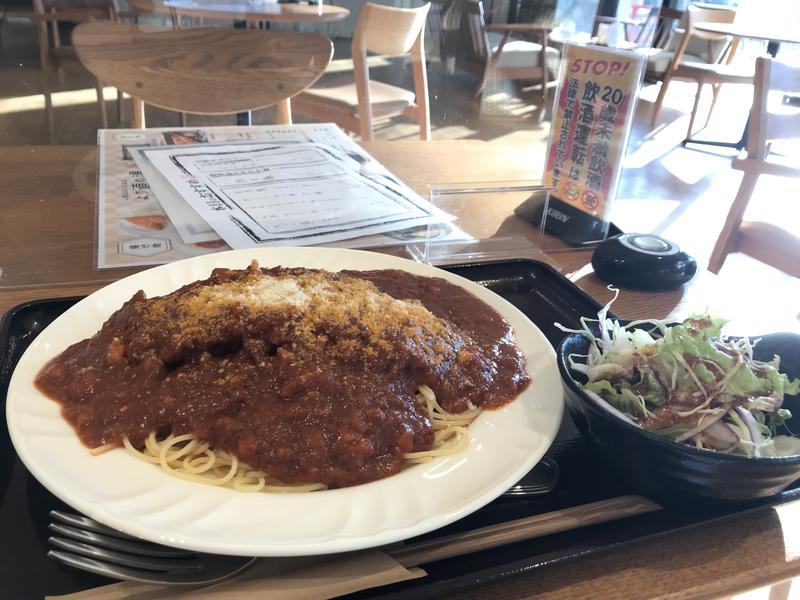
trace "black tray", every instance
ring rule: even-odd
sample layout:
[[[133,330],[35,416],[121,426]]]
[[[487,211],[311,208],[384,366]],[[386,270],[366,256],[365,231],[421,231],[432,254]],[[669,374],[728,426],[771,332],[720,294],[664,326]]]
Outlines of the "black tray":
[[[665,509],[657,512],[544,537],[462,557],[424,565],[428,577],[353,594],[351,598],[417,599],[436,596],[585,555],[632,541],[799,497],[800,489],[793,489],[766,501],[675,510]],[[26,471],[12,448],[5,419],[0,419],[0,528],[4,540],[15,545],[12,560],[10,546],[4,550],[4,559],[0,561],[0,598],[33,598],[72,592],[110,583],[107,579],[66,567],[47,558],[48,511],[68,508],[46,490]],[[613,477],[581,438],[567,414],[549,455],[560,466],[560,478],[553,492],[544,496],[519,499],[501,498],[454,524],[418,539],[430,538],[636,492],[628,484]],[[525,313],[543,332],[555,347],[564,335],[553,323],[577,328],[579,317],[596,314],[600,307],[594,300],[547,265],[527,259],[445,267],[450,271],[477,282],[507,299]],[[80,298],[30,302],[10,310],[0,322],[0,397],[4,406],[8,383],[15,364],[30,342],[51,322]]]

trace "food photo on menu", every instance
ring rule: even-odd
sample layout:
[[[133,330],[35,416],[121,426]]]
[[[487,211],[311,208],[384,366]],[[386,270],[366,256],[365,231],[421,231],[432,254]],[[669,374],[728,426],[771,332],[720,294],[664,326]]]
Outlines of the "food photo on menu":
[[[800,135],[800,71],[792,65],[797,33],[755,17],[760,13],[800,16],[785,0],[754,10],[751,0],[503,3],[474,0],[403,4],[153,0],[36,2],[27,7],[8,5],[0,16],[9,91],[0,98],[0,128],[10,140],[0,151],[0,388],[6,418],[0,436],[0,522],[9,550],[0,561],[0,598],[75,600],[529,598],[790,598],[800,572],[795,514],[800,504],[800,346],[794,241],[747,204],[768,198],[784,229],[792,221],[785,178],[797,177],[795,143]]]

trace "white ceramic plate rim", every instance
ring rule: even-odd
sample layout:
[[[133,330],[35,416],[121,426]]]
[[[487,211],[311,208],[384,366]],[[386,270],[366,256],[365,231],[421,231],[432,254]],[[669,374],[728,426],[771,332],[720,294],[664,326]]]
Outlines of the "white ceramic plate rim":
[[[512,305],[489,290],[453,274],[404,259],[371,252],[323,248],[273,248],[224,252],[188,259],[147,270],[108,285],[70,308],[37,337],[18,363],[9,385],[6,414],[11,439],[21,460],[39,482],[73,508],[113,528],[153,542],[210,553],[263,556],[294,556],[340,552],[379,546],[429,532],[468,515],[496,498],[529,471],[541,458],[554,439],[563,415],[561,384],[553,349],[540,330]],[[361,486],[306,494],[246,494],[176,479],[118,449],[93,457],[61,417],[58,405],[38,392],[32,382],[40,368],[69,345],[92,335],[109,315],[141,288],[151,296],[167,293],[184,284],[207,277],[214,267],[244,268],[254,257],[264,266],[302,266],[335,270],[400,269],[421,275],[438,276],[467,289],[494,308],[513,326],[518,344],[526,355],[533,384],[501,411],[485,411],[470,427],[472,442],[465,452],[412,467],[393,477]]]

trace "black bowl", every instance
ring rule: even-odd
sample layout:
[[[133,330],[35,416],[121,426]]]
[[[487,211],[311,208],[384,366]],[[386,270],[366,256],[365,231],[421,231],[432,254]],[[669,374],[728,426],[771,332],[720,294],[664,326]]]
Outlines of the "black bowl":
[[[800,477],[800,456],[757,458],[726,454],[701,449],[654,434],[620,418],[601,406],[600,401],[589,396],[580,386],[587,379],[570,368],[567,358],[570,354],[587,354],[590,342],[583,334],[570,334],[558,347],[558,359],[567,407],[576,425],[583,435],[595,445],[611,468],[635,486],[639,492],[666,503],[682,503],[688,501],[743,501],[766,497],[780,492]],[[768,360],[775,354],[781,356],[781,371],[795,378],[800,372],[800,335],[780,333],[763,335],[754,352],[755,359]],[[800,397],[786,395],[783,406],[791,410],[793,418],[786,424],[791,431],[800,431]]]

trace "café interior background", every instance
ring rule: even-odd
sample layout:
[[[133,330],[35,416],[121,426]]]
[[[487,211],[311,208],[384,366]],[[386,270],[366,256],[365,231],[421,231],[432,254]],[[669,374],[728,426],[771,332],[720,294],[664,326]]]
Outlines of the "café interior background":
[[[643,84],[617,200],[612,209],[611,220],[625,231],[654,232],[678,243],[705,267],[742,175],[730,167],[735,150],[695,146],[681,147],[694,97],[695,83],[674,81],[655,127],[649,123],[660,82],[649,78]],[[543,108],[538,85],[523,81],[491,82],[480,95],[474,94],[479,77],[456,67],[454,57],[442,34],[439,18],[444,2],[433,2],[426,29],[426,54],[433,139],[473,139],[487,141],[486,152],[510,153],[539,169],[543,168],[553,91]],[[55,130],[48,132],[42,69],[39,63],[39,40],[31,1],[9,0],[0,7],[0,137],[4,145],[94,144],[98,122],[93,78],[81,68],[58,70],[51,86]],[[660,0],[483,0],[490,22],[551,22],[554,26],[552,37],[591,37],[598,16],[615,16],[622,19],[638,18],[659,8]],[[758,298],[767,288],[777,309],[793,320],[798,318],[800,281],[743,255],[731,255],[720,273],[744,294]],[[712,116],[698,137],[713,139],[737,139],[744,127],[752,99],[752,85],[724,85]],[[351,71],[350,43],[363,0],[335,0],[352,12],[349,17],[338,22],[274,27],[319,31],[334,40],[334,57],[324,77],[334,79]],[[782,224],[800,223],[797,199],[786,194],[780,182],[764,176],[749,210],[760,217],[779,219]],[[739,18],[774,19],[800,24],[800,3],[795,0],[712,0],[737,7]],[[408,57],[370,56],[370,75],[377,80],[413,89]],[[376,140],[417,140],[418,124],[400,116],[375,127]],[[104,91],[110,127],[131,127],[131,99],[123,98],[120,120],[116,111],[116,90],[108,86]],[[179,114],[148,107],[147,126],[179,126],[181,122]],[[766,42],[744,40],[735,60],[745,62],[765,53]],[[234,125],[235,116],[209,117],[188,116],[187,125]],[[273,108],[254,113],[253,124],[275,123]],[[796,59],[800,53],[796,46],[783,44],[778,58]],[[67,44],[73,25],[64,22],[58,27],[62,43]],[[701,99],[699,122],[703,122],[711,100],[709,93]],[[164,18],[154,15],[140,15],[139,22],[167,24]],[[414,7],[416,0],[379,1],[384,4]],[[683,11],[688,0],[667,0],[666,5]],[[295,122],[310,121],[301,115],[295,115]]]

